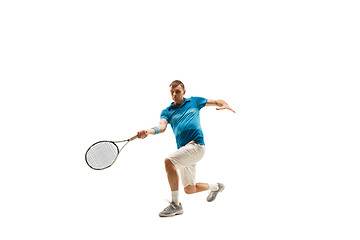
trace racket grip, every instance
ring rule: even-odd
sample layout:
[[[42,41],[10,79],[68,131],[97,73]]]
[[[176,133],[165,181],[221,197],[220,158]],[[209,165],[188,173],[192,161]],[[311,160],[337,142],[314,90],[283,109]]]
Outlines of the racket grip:
[[[138,136],[136,135],[132,137],[128,140],[131,141],[132,141],[138,138]]]

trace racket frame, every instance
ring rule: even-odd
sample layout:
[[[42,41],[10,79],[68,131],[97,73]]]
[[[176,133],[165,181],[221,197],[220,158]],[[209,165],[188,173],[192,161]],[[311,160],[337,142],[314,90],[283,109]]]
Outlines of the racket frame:
[[[91,169],[96,170],[103,170],[112,166],[116,161],[119,155],[119,154],[126,145],[130,142],[138,138],[138,136],[136,135],[128,139],[119,141],[111,141],[105,140],[99,141],[91,145],[87,150],[85,154],[85,160],[87,164]],[[103,168],[95,168],[88,163],[87,156],[88,151],[95,145],[102,142],[105,142],[114,144],[115,145],[117,150],[117,154],[115,158],[111,164],[110,165]],[[119,150],[119,148],[117,144],[122,142],[126,142]]]

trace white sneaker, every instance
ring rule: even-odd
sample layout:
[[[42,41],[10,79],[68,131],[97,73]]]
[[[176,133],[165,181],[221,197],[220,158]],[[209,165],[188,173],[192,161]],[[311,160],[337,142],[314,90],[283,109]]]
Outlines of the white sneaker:
[[[207,201],[210,202],[214,201],[216,198],[217,194],[223,191],[225,187],[224,184],[220,183],[218,183],[218,187],[219,187],[217,191],[210,191],[210,192],[207,198]]]
[[[167,207],[161,212],[159,214],[160,217],[171,217],[176,215],[180,215],[184,213],[181,203],[178,205],[173,202],[172,201],[168,207]]]

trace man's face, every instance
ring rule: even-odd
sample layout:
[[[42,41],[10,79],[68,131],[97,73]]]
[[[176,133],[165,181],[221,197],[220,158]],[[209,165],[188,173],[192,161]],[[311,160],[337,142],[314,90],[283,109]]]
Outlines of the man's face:
[[[184,97],[183,97],[186,91],[183,89],[181,85],[176,86],[178,87],[170,87],[170,90],[171,96],[175,104],[179,104],[180,102],[180,105],[183,101]]]

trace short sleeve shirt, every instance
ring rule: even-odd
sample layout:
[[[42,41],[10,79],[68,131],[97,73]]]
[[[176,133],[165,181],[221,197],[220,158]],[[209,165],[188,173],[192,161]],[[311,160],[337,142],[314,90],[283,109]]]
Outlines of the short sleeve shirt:
[[[177,106],[173,103],[168,107],[161,112],[161,118],[166,119],[171,126],[173,130],[176,140],[177,148],[184,146],[191,141],[195,141],[197,143],[201,145],[205,145],[204,138],[200,123],[200,117],[199,113],[200,109],[204,107],[207,102],[207,98],[197,97],[193,97],[189,98],[185,98],[181,106]]]

